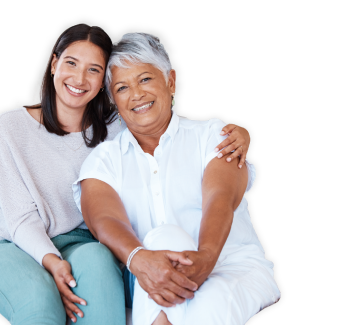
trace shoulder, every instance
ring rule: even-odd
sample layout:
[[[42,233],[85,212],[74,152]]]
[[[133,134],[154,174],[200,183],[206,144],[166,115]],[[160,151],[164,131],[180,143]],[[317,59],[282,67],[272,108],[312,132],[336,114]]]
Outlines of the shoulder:
[[[6,128],[10,125],[21,123],[22,120],[25,119],[25,111],[24,113],[25,108],[24,107],[13,110],[10,110],[0,114],[0,126]]]
[[[86,159],[86,161],[90,161],[90,162],[94,161],[103,160],[107,159],[110,160],[118,154],[120,153],[120,136],[122,132],[119,132],[115,137],[113,140],[107,140],[101,143],[93,149]]]
[[[195,120],[191,120],[184,117],[179,117],[179,128],[182,129],[186,129],[193,130],[196,132],[209,132],[214,130],[218,131],[219,134],[221,130],[226,124],[224,122],[219,119],[212,119],[204,121]]]
[[[0,115],[0,133],[2,138],[16,137],[22,134],[24,134],[23,131],[25,127],[27,121],[26,120],[25,108],[21,108],[13,110],[12,110],[5,112]]]

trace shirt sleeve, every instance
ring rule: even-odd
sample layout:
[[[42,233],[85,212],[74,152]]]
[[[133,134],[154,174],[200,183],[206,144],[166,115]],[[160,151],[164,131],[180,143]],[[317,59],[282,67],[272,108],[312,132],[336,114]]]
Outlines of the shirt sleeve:
[[[97,179],[106,183],[113,188],[116,192],[120,193],[119,187],[117,171],[120,166],[120,159],[116,159],[113,161],[114,157],[112,157],[111,150],[113,150],[116,158],[120,158],[118,157],[120,152],[119,147],[113,145],[111,141],[100,144],[96,147],[85,160],[81,168],[79,178],[72,184],[73,196],[76,204],[78,208],[81,212],[81,186],[80,182],[85,179],[94,178],[92,179]]]
[[[210,119],[208,126],[209,126],[208,131],[207,141],[205,151],[205,165],[204,163],[205,168],[210,161],[217,156],[219,152],[214,152],[214,148],[224,140],[228,136],[221,136],[220,133],[222,129],[226,124],[222,121],[218,119]],[[250,190],[254,182],[256,176],[256,172],[255,167],[246,160],[245,162],[247,167],[248,173],[248,181],[247,185],[246,192]],[[234,165],[235,169],[238,166]]]
[[[45,225],[38,212],[36,204],[27,188],[11,151],[11,146],[7,143],[3,134],[0,134],[0,173],[1,177],[0,186],[0,203],[6,227],[11,241],[17,245],[21,249],[31,256],[41,265],[43,257],[49,253],[53,253],[61,258],[60,253],[54,245],[47,234]]]

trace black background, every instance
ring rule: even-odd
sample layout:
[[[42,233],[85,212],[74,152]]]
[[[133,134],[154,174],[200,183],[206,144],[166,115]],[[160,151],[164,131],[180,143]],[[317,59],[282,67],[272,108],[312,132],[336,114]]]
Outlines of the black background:
[[[286,226],[283,207],[278,210],[275,196],[279,187],[278,183],[281,177],[278,172],[278,164],[275,159],[280,142],[277,125],[279,121],[279,109],[288,104],[279,95],[283,90],[281,78],[283,72],[280,57],[283,53],[280,44],[282,35],[273,32],[276,26],[269,21],[256,24],[252,20],[239,24],[230,24],[226,27],[208,27],[186,20],[174,27],[167,24],[135,24],[132,16],[129,23],[124,23],[119,20],[107,23],[107,19],[97,19],[87,16],[87,20],[103,28],[115,39],[124,33],[131,31],[141,31],[154,33],[161,38],[169,53],[180,84],[175,99],[176,103],[175,110],[181,115],[193,119],[204,120],[214,117],[246,127],[249,131],[252,138],[248,159],[256,165],[258,177],[252,191],[245,196],[249,202],[249,209],[254,227],[266,251],[266,257],[275,263],[275,278],[283,295],[286,293],[283,279],[287,257],[283,254],[282,233]],[[4,40],[6,45],[1,52],[3,66],[2,85],[2,111],[32,103],[33,88],[39,79],[39,73],[46,61],[56,39],[64,29],[81,21],[80,19],[66,19],[62,18],[48,21],[21,22],[18,29],[14,28],[6,34]],[[265,323],[279,324],[283,322],[284,303],[283,298],[278,304],[265,310],[250,320],[248,324]]]

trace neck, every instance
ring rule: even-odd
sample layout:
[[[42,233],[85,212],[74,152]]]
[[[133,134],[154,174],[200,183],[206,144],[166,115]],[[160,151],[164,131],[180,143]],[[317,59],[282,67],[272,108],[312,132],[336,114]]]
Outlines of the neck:
[[[80,132],[81,130],[81,125],[84,112],[86,108],[86,106],[73,109],[74,108],[69,108],[64,105],[57,99],[57,117],[62,127],[65,131],[70,133],[73,132]]]
[[[147,133],[143,133],[129,128],[130,131],[136,139],[139,144],[144,152],[151,154],[152,156],[154,155],[154,151],[159,144],[160,137],[164,134],[168,127],[172,116],[171,114],[168,119],[161,125],[157,127],[152,131],[148,131]]]

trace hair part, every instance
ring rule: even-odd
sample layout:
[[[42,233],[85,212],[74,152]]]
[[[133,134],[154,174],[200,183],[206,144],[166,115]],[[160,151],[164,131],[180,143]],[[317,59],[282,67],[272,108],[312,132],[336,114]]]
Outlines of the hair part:
[[[169,74],[172,68],[169,57],[164,47],[160,42],[159,38],[150,34],[142,33],[130,33],[123,35],[122,39],[117,43],[113,45],[112,52],[107,65],[105,80],[106,89],[112,103],[115,103],[110,88],[112,80],[112,68],[115,66],[119,68],[129,68],[129,63],[134,65],[143,64],[151,64],[162,72],[167,82],[168,80]]]
[[[41,120],[48,132],[63,136],[70,133],[63,129],[63,125],[59,122],[57,114],[56,96],[56,92],[51,74],[52,61],[54,53],[58,59],[64,51],[72,44],[78,41],[88,41],[98,46],[102,51],[106,63],[108,62],[112,48],[112,42],[109,36],[100,27],[83,24],[78,24],[67,29],[60,35],[52,50],[42,82],[41,93],[41,101],[40,105],[35,105],[31,108],[41,108]],[[116,112],[114,108],[111,104],[107,93],[104,91],[99,93],[88,103],[82,118],[81,127],[81,132],[87,147],[95,147],[101,142],[105,140],[108,134],[107,125],[113,122],[116,116]],[[87,138],[86,129],[92,124],[93,131],[93,135],[91,139]]]

